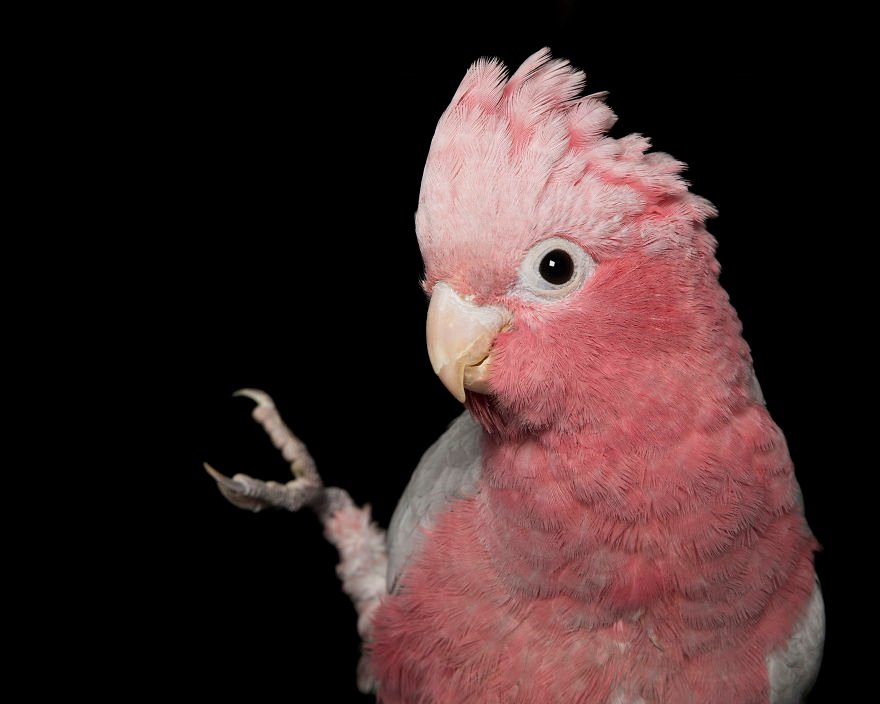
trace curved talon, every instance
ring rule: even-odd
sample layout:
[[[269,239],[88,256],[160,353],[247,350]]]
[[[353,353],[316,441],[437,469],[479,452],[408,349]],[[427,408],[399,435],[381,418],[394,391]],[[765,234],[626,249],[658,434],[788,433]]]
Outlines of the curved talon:
[[[220,485],[222,485],[230,489],[243,489],[242,485],[218,471],[205,461],[202,466],[212,478]]]
[[[257,403],[259,407],[269,407],[274,408],[275,406],[273,399],[267,394],[261,390],[248,388],[244,388],[238,390],[233,393],[233,397],[245,397],[250,399]]]
[[[215,481],[222,495],[231,503],[237,507],[255,512],[258,512],[270,505],[260,497],[253,496],[251,488],[244,482],[237,479],[241,475],[231,478],[222,474],[207,463],[203,463],[203,467]]]

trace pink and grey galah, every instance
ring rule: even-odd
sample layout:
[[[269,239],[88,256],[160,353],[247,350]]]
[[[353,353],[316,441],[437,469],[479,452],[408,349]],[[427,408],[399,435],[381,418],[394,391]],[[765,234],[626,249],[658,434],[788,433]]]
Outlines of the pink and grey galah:
[[[242,390],[258,403],[253,413],[291,463],[294,479],[285,485],[209,470],[227,499],[247,509],[312,507],[340,552],[339,575],[356,608],[364,648],[358,684],[386,704],[419,703],[792,704],[803,700],[818,672],[824,640],[824,607],[812,560],[818,545],[805,521],[802,500],[784,437],[767,411],[736,313],[719,283],[714,240],[703,224],[715,211],[680,178],[684,165],[666,154],[651,152],[644,136],[608,137],[615,117],[600,94],[583,96],[584,74],[542,49],[511,75],[498,59],[474,62],[439,121],[424,170],[415,226],[425,266],[428,355],[441,381],[466,409],[422,457],[385,533],[341,488],[325,487],[305,446],[282,421],[268,394]]]

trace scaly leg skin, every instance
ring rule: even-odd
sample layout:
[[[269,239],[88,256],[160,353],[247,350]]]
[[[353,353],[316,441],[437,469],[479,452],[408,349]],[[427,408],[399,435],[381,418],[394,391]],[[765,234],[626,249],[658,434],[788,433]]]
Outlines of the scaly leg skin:
[[[249,397],[257,404],[252,414],[290,464],[294,479],[286,484],[271,481],[265,482],[242,474],[226,477],[206,463],[204,467],[215,481],[224,497],[238,507],[256,512],[266,508],[282,508],[294,512],[307,505],[315,510],[323,523],[325,536],[340,552],[340,562],[336,568],[343,585],[343,589],[352,599],[358,615],[358,632],[365,644],[370,641],[372,616],[382,595],[386,593],[387,552],[384,531],[371,521],[369,504],[359,509],[345,490],[335,487],[324,487],[313,460],[305,445],[283,422],[270,396],[264,392],[252,389],[242,389],[233,395]],[[376,690],[367,654],[363,654],[358,669],[358,687],[366,693]]]

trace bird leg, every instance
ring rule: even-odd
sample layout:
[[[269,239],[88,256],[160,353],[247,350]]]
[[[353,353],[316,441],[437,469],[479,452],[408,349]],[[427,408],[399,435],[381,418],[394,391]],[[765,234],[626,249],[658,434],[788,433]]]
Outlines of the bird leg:
[[[257,403],[251,415],[264,429],[290,465],[294,479],[284,484],[256,479],[244,474],[237,474],[230,478],[222,474],[206,463],[204,467],[217,484],[218,488],[225,498],[238,507],[256,512],[266,508],[282,508],[294,512],[307,505],[315,510],[322,522],[325,536],[339,551],[340,561],[336,569],[344,590],[352,600],[358,615],[358,632],[364,642],[369,642],[371,635],[371,619],[382,595],[386,593],[386,578],[388,561],[385,534],[371,519],[369,504],[358,508],[345,490],[335,487],[325,487],[317,471],[315,463],[305,445],[283,422],[270,396],[263,391],[243,388],[234,395],[248,397]],[[363,655],[358,670],[358,687],[365,692],[373,691],[375,685],[367,654]]]

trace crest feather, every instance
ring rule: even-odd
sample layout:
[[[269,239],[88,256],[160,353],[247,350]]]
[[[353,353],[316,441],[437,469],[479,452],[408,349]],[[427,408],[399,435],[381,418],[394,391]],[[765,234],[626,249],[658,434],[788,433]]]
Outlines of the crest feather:
[[[525,225],[537,218],[547,227],[574,232],[578,227],[605,241],[630,236],[620,222],[633,222],[641,218],[698,223],[715,214],[711,204],[688,191],[688,183],[680,176],[685,165],[666,154],[650,151],[650,141],[637,133],[617,139],[607,136],[617,117],[604,102],[605,92],[580,97],[586,75],[565,60],[553,58],[546,47],[528,57],[508,79],[508,68],[499,59],[481,58],[470,67],[439,122],[425,168],[416,225],[423,248],[436,238],[448,239],[483,236],[491,222],[493,227],[506,220],[522,224],[524,233],[533,231]]]
[[[499,59],[483,57],[472,64],[455,94],[449,107],[458,106],[469,109],[477,109],[485,113],[491,113],[496,109],[501,99],[504,87],[507,82],[507,68]]]

